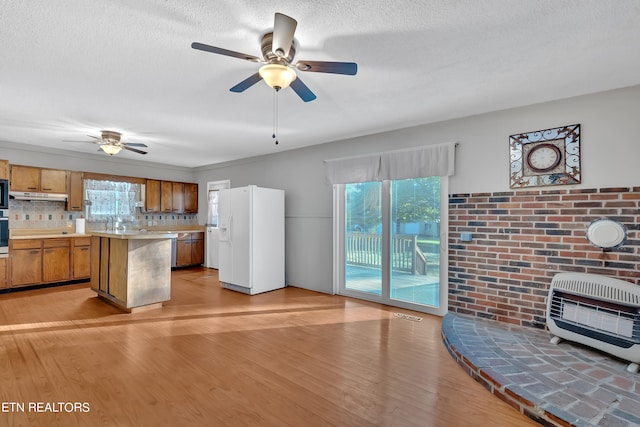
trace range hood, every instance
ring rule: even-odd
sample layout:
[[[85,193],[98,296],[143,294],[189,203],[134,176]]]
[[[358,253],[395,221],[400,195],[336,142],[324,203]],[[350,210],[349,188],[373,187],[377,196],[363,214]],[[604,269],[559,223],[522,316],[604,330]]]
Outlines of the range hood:
[[[16,191],[10,191],[9,194],[10,198],[17,200],[43,201],[66,201],[68,196],[66,195],[68,194],[52,193],[24,192]]]

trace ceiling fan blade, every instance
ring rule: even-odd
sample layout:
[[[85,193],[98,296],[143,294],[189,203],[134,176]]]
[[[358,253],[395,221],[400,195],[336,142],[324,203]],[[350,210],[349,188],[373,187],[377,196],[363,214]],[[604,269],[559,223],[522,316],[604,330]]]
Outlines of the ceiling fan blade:
[[[141,154],[147,154],[147,152],[133,148],[130,147],[126,145],[124,145],[120,146],[124,149]]]
[[[217,47],[212,46],[196,42],[191,43],[191,48],[195,49],[209,52],[223,55],[237,58],[247,60],[253,62],[263,62],[260,58],[250,55]]]
[[[259,73],[256,73],[239,83],[230,89],[230,91],[238,93],[242,92],[261,80],[262,80],[262,78]]]
[[[88,137],[93,138],[97,140],[103,140],[101,139],[103,138],[90,135],[87,135]]]
[[[289,16],[279,13],[275,13],[274,24],[272,46],[272,52],[282,58],[286,58],[288,55],[294,39],[294,35],[297,25],[297,21]]]
[[[317,61],[300,61],[294,66],[301,71],[313,72],[330,73],[348,75],[356,75],[357,71],[357,64],[352,62],[339,62]]]
[[[304,102],[308,102],[312,101],[316,99],[316,95],[303,83],[299,77],[291,82],[290,86],[298,95]]]
[[[121,145],[125,146],[134,147],[148,147],[148,146],[142,143],[124,143]]]

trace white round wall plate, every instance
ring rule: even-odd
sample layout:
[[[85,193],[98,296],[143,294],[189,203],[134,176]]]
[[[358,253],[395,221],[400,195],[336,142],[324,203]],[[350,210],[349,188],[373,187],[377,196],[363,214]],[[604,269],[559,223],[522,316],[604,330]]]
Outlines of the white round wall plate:
[[[626,229],[624,225],[615,221],[604,218],[593,221],[587,228],[586,236],[590,243],[601,248],[612,248],[621,245],[624,241],[626,237]]]

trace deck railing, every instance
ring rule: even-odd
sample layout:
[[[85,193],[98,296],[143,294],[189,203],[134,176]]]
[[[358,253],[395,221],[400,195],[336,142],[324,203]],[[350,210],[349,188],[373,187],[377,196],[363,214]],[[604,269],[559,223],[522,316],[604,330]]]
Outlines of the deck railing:
[[[345,245],[346,263],[353,265],[376,267],[381,267],[382,253],[382,238],[380,234],[352,232],[354,233],[347,233]],[[392,270],[408,272],[412,274],[426,274],[427,270],[425,257],[418,245],[416,235],[410,235],[398,234],[393,236],[391,246],[391,266]]]

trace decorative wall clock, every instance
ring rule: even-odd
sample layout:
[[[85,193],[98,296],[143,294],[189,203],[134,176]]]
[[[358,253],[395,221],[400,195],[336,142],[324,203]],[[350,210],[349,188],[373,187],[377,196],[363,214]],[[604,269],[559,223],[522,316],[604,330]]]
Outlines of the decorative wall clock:
[[[510,188],[517,188],[543,186],[576,184],[581,182],[580,153],[580,124],[575,124],[556,128],[513,135],[509,136],[510,152]]]

